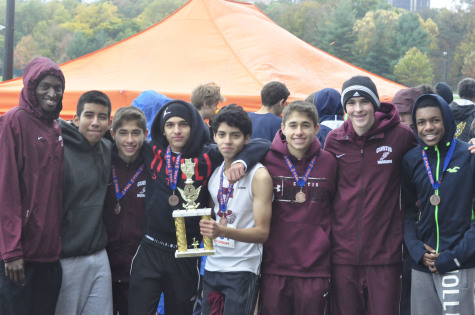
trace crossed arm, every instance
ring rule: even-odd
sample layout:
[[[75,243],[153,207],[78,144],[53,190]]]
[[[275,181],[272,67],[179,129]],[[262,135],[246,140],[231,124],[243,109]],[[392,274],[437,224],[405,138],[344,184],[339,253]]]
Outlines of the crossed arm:
[[[255,224],[253,228],[239,229],[221,226],[214,220],[201,220],[200,223],[201,234],[213,238],[220,237],[224,237],[238,241],[250,243],[263,243],[267,240],[269,233],[271,217],[272,207],[273,185],[271,177],[267,170],[264,168],[260,168],[255,174],[252,181],[253,205],[253,213]]]

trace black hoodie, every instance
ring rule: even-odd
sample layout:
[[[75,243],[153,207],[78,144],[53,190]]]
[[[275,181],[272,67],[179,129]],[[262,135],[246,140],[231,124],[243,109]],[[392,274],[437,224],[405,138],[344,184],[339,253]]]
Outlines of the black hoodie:
[[[468,142],[471,138],[471,124],[475,117],[475,104],[468,100],[463,99],[459,99],[452,102],[449,106],[453,113],[455,119],[456,127],[455,138],[462,141]]]
[[[199,113],[194,106],[184,101],[172,100],[163,106],[155,117],[151,129],[152,146],[146,145],[144,151],[147,174],[147,184],[145,219],[145,234],[156,240],[162,249],[173,251],[177,249],[177,243],[174,220],[172,216],[172,211],[183,209],[184,201],[176,189],[175,194],[181,199],[177,206],[171,206],[167,200],[173,192],[169,184],[165,155],[169,143],[163,133],[163,126],[165,122],[163,117],[168,107],[174,104],[181,104],[187,112],[188,122],[191,128],[189,140],[183,149],[181,163],[186,159],[191,158],[195,164],[195,174],[193,178],[195,188],[201,187],[196,203],[200,204],[198,208],[206,208],[208,204],[208,197],[207,186],[208,180],[215,168],[221,164],[223,159],[215,144],[209,145],[209,133]],[[243,149],[237,160],[244,160],[249,170],[266,154],[270,146],[270,142],[261,139],[253,141]],[[201,240],[199,225],[200,217],[187,217],[185,220],[187,243],[190,248],[194,238]],[[186,177],[180,170],[178,177],[177,188],[184,189]],[[172,153],[173,165],[177,154]]]

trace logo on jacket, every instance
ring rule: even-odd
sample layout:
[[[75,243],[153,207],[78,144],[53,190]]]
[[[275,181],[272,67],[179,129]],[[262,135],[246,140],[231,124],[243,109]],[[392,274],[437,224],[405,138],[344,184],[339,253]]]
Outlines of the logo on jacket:
[[[141,191],[137,194],[137,197],[141,198],[145,198],[145,195],[146,187],[143,187]]]
[[[382,153],[382,154],[380,158],[377,162],[379,164],[392,164],[392,160],[387,160],[387,158],[392,151],[392,147],[388,146],[381,146],[376,149],[376,154]]]
[[[456,166],[452,168],[448,168],[447,171],[450,173],[455,173],[461,168],[457,166]]]
[[[456,131],[454,137],[457,139],[462,133],[465,128],[466,124],[466,122],[462,122],[464,121],[460,122],[456,127]]]

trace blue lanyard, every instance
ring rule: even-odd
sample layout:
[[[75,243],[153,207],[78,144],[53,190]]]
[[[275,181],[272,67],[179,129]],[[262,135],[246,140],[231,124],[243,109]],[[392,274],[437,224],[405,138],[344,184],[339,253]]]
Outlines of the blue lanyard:
[[[123,196],[127,195],[126,194],[135,182],[144,169],[144,164],[142,164],[136,171],[129,181],[128,182],[122,191],[120,191],[115,165],[112,165],[112,174],[115,191],[116,197],[119,201]]]
[[[223,194],[223,181],[224,165],[223,165],[220,176],[220,182],[218,195],[218,199],[220,207],[220,210],[223,216],[225,217],[226,210],[229,199],[233,191],[233,188],[234,184],[230,185],[226,192],[226,194]]]
[[[425,150],[422,150],[422,155],[425,167],[431,183],[434,189],[436,190],[438,189],[440,185],[442,180],[443,174],[447,168],[453,154],[455,147],[455,143],[456,143],[455,139],[453,139],[444,161],[444,165],[443,167],[442,174],[438,180],[436,181],[434,180],[428,159]]]
[[[314,156],[310,162],[305,173],[303,177],[299,177],[297,173],[296,169],[292,162],[290,160],[288,156],[284,155],[284,159],[296,182],[299,187],[303,187],[306,183],[310,174],[314,167],[317,157],[317,155]]]

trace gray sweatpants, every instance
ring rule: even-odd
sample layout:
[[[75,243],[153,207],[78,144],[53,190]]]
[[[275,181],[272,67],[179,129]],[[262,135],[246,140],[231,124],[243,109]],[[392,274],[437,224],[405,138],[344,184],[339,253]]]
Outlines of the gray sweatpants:
[[[412,270],[411,303],[411,315],[425,315],[429,314],[434,315],[442,314],[447,315],[459,315],[474,314],[474,280],[475,268],[463,269],[443,274],[435,274]]]
[[[97,314],[104,315],[112,315],[112,286],[111,273],[107,254],[105,249],[91,255],[67,258],[60,259],[63,272],[63,276],[61,288],[55,315],[69,315],[73,314],[80,315],[80,314],[89,315]]]

